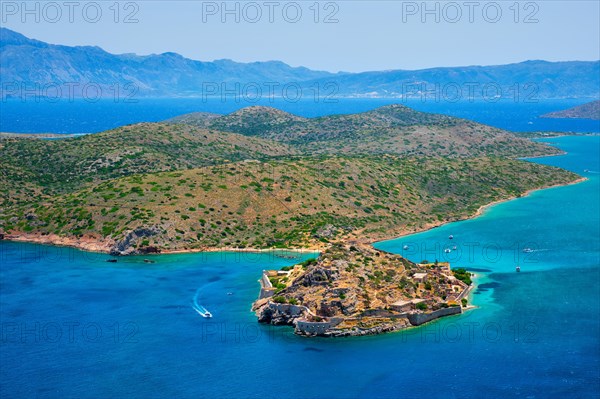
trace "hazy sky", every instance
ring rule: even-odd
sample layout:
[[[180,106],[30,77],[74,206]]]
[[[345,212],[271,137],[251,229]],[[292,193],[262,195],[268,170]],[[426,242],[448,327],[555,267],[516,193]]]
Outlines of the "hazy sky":
[[[71,45],[97,45],[110,52],[146,54],[172,51],[193,59],[208,61],[225,58],[243,62],[273,60],[281,60],[291,65],[331,71],[358,71],[396,69],[414,69],[441,66],[505,64],[529,59],[562,60],[600,60],[600,1],[538,1],[532,2],[498,1],[417,2],[393,1],[245,1],[241,2],[183,1],[138,1],[117,3],[113,1],[27,2],[3,0],[0,5],[0,22],[3,26],[37,39],[53,43]]]

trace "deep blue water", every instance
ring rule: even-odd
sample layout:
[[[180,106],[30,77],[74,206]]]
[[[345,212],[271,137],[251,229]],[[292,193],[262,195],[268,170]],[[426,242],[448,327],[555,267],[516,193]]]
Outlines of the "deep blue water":
[[[125,258],[114,264],[104,262],[105,256],[56,247],[0,242],[0,398],[130,397],[139,398],[165,397],[346,398],[378,397],[385,398],[597,398],[600,394],[600,137],[590,137],[566,137],[544,140],[568,151],[568,155],[534,160],[566,168],[588,177],[588,182],[545,190],[489,208],[480,218],[446,225],[427,232],[376,244],[380,248],[401,253],[413,260],[444,259],[444,247],[457,245],[450,258],[454,267],[464,266],[476,272],[479,286],[469,300],[480,308],[407,331],[373,337],[342,339],[310,339],[294,336],[289,328],[258,325],[249,308],[258,293],[260,271],[296,262],[266,254],[197,254],[156,256],[156,264],[146,264],[140,257]],[[200,287],[200,302],[216,316],[212,320],[203,319],[191,309],[191,299]],[[530,254],[522,253],[524,246],[536,250]],[[513,270],[517,263],[523,268],[520,274]]]
[[[266,100],[257,103],[241,100],[236,102],[234,98],[228,99],[159,99],[141,98],[132,103],[120,101],[102,100],[95,102],[80,100],[52,102],[32,98],[25,102],[18,100],[0,100],[0,132],[45,133],[93,133],[132,123],[161,121],[182,114],[199,111],[219,113],[228,113],[249,105],[263,105],[276,107],[301,116],[312,117],[340,113],[354,113],[367,111],[382,106],[397,103],[409,106],[421,111],[441,113],[475,120],[479,122],[514,131],[545,131],[600,132],[600,121],[580,119],[547,119],[538,117],[552,111],[566,109],[591,100],[588,99],[544,100],[531,102],[503,100],[496,102],[477,101],[473,102],[464,101],[456,102],[427,100],[375,99],[303,99],[297,102],[286,101],[282,99]]]

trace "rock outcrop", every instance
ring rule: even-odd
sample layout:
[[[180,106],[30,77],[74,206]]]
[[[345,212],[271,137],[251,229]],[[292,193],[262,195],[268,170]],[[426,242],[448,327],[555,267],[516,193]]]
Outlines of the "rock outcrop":
[[[276,325],[295,325],[296,320],[307,315],[307,310],[305,307],[288,304],[280,304],[269,301],[263,306],[258,309],[256,313],[260,323],[264,323]]]
[[[155,226],[150,227],[140,227],[130,232],[121,240],[116,243],[110,250],[110,254],[114,256],[129,255],[153,253],[157,253],[158,249],[155,249],[155,252],[148,252],[150,247],[146,247],[138,249],[136,247],[140,239],[154,236],[161,233],[161,230]]]

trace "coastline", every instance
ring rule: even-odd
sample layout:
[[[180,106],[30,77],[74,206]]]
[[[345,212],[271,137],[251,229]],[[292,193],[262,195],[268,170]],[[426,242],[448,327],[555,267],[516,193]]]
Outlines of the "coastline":
[[[519,196],[513,196],[509,198],[502,199],[480,206],[474,214],[458,219],[450,221],[428,223],[421,228],[400,230],[402,231],[400,233],[389,238],[384,238],[371,242],[371,245],[381,242],[402,238],[413,234],[417,234],[429,231],[435,228],[443,226],[447,224],[463,221],[470,220],[482,215],[485,211],[487,209],[495,205],[526,197],[535,192],[552,188],[565,187],[583,182],[589,179],[585,177],[580,177],[580,178],[568,183],[562,184],[557,184],[545,187],[528,190]]]
[[[59,247],[66,247],[89,252],[109,254],[111,249],[116,243],[114,240],[90,236],[76,237],[68,237],[51,234],[15,232],[13,233],[4,233],[4,241],[56,246]],[[215,247],[180,249],[161,249],[159,253],[152,253],[142,254],[145,256],[168,255],[173,254],[186,254],[210,252],[242,252],[253,253],[286,252],[298,253],[317,252],[323,250],[324,246],[319,246],[311,245],[311,246],[300,248],[246,248],[224,247]]]
[[[112,247],[116,244],[115,240],[90,235],[81,237],[70,237],[51,234],[17,232],[5,233],[3,235],[3,241],[17,242],[68,247],[84,251],[109,254]],[[564,187],[580,183],[589,180],[585,176],[564,184],[559,184],[528,190],[520,195],[494,201],[490,203],[480,206],[474,214],[450,221],[428,223],[419,228],[406,229],[402,230],[390,237],[384,237],[368,243],[370,245],[385,241],[401,238],[410,235],[424,232],[451,223],[473,219],[483,214],[485,210],[495,205],[516,199],[526,197],[532,193],[537,191],[560,187]],[[327,245],[312,245],[306,247],[298,248],[259,248],[209,247],[173,249],[166,249],[160,248],[160,253],[144,254],[148,255],[185,254],[208,252],[238,252],[261,253],[278,251],[299,253],[308,252],[318,252],[323,250]]]

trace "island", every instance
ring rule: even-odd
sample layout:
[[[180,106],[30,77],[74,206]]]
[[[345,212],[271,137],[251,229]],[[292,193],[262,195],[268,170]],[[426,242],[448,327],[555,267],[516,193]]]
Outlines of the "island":
[[[597,100],[573,107],[565,110],[557,111],[545,114],[540,117],[544,118],[578,118],[585,119],[600,120],[600,100]]]
[[[452,271],[447,262],[437,262],[416,264],[402,257],[356,243],[335,243],[330,246],[316,259],[310,259],[292,267],[285,267],[281,270],[265,270],[260,280],[261,287],[259,299],[252,305],[259,322],[277,325],[292,325],[296,334],[308,336],[340,337],[377,334],[417,326],[441,317],[459,314],[469,305],[467,297],[471,287],[470,273],[463,270]]]

